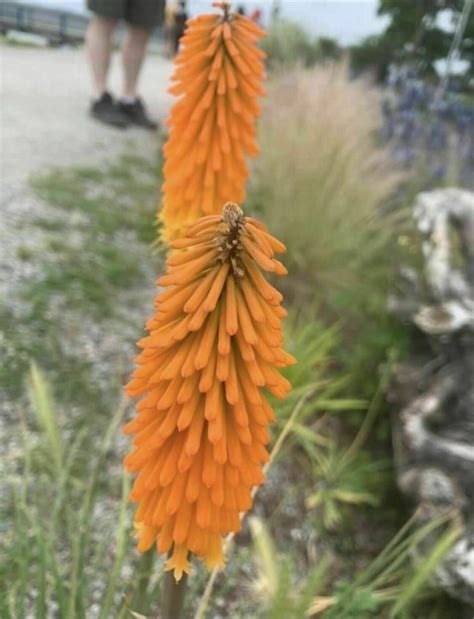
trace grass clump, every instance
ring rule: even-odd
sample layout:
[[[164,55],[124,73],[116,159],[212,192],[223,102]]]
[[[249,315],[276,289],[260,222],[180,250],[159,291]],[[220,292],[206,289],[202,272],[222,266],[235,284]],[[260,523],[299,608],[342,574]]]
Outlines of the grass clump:
[[[145,566],[146,578],[140,580],[139,576],[148,557],[140,558],[130,551],[131,525],[127,507],[131,481],[121,470],[118,454],[114,448],[117,432],[126,411],[126,403],[121,401],[91,451],[92,433],[87,427],[68,439],[65,435],[66,413],[53,401],[50,388],[41,371],[33,364],[28,381],[31,405],[21,417],[22,443],[5,463],[8,472],[2,509],[2,521],[6,523],[3,539],[1,576],[5,586],[0,597],[0,615],[6,619],[17,619],[29,616],[42,618],[57,616],[63,619],[85,619],[92,616],[106,619],[111,616],[124,619],[130,616],[130,608],[142,612],[148,612],[160,582],[152,582],[149,566]]]
[[[38,196],[56,208],[69,213],[69,217],[76,215],[76,226],[81,229],[90,227],[92,222],[93,232],[109,237],[124,231],[132,232],[142,243],[153,243],[155,236],[153,225],[154,219],[149,218],[155,214],[157,193],[161,172],[161,162],[159,158],[150,160],[133,152],[123,154],[116,159],[99,165],[59,169],[54,169],[46,174],[32,178],[31,185]],[[36,221],[41,226],[48,227],[48,223],[53,226],[62,223],[69,228],[69,220],[53,218],[50,220],[42,218]]]
[[[366,81],[349,79],[346,65],[340,64],[308,69],[295,68],[270,79],[269,96],[264,105],[260,126],[261,153],[255,168],[250,194],[251,204],[290,250],[285,260],[291,276],[283,284],[285,296],[304,315],[317,315],[324,324],[339,325],[341,335],[337,358],[349,373],[350,391],[364,398],[370,398],[377,386],[379,367],[392,347],[402,352],[407,346],[407,332],[387,314],[386,301],[389,290],[393,288],[403,249],[399,240],[405,228],[404,208],[398,208],[398,192],[403,176],[394,166],[388,151],[377,146],[377,133],[381,123],[379,93]]]
[[[255,577],[252,583],[252,591],[261,609],[256,616],[272,619],[319,617],[326,619],[369,619],[385,617],[389,619],[438,616],[422,609],[422,603],[437,594],[426,588],[427,582],[449,549],[462,532],[450,514],[423,525],[416,524],[415,517],[408,521],[377,556],[350,579],[342,579],[335,584],[331,583],[331,595],[322,595],[328,588],[329,576],[334,568],[331,556],[325,553],[312,565],[308,566],[303,577],[295,579],[296,567],[288,555],[282,556],[281,560],[275,561],[278,552],[263,522],[257,518],[252,518],[250,525],[254,546]],[[421,548],[425,539],[434,534],[438,537],[432,549],[420,558],[421,569],[410,564],[410,555]]]
[[[397,235],[397,223],[394,215],[381,216],[381,209],[392,197],[400,181],[400,174],[394,170],[388,154],[375,145],[375,133],[380,125],[379,96],[366,82],[349,80],[346,67],[341,65],[309,70],[295,69],[273,80],[260,124],[261,154],[254,174],[253,201],[275,232],[291,250],[287,258],[288,267],[292,275],[291,281],[299,298],[306,298],[335,308],[350,300],[351,305],[362,299],[370,300],[374,278],[385,275],[388,262],[393,261]]]

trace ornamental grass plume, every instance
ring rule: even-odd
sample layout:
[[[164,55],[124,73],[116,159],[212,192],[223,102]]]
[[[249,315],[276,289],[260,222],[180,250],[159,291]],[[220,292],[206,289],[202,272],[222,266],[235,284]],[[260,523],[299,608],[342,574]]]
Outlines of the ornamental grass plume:
[[[264,79],[264,53],[256,47],[256,42],[266,34],[246,16],[230,12],[230,2],[216,2],[213,6],[223,9],[223,14],[205,14],[189,20],[187,29],[181,40],[181,50],[174,61],[177,66],[172,79],[175,83],[169,91],[180,98],[173,107],[167,122],[170,137],[164,147],[164,169],[163,199],[160,217],[162,224],[162,237],[166,243],[181,235],[188,225],[201,216],[220,213],[223,204],[227,201],[241,203],[244,199],[248,170],[245,155],[256,156],[259,150],[255,139],[255,119],[260,113],[257,97],[265,94],[261,84]]]
[[[165,569],[173,569],[177,581],[189,568],[187,555],[191,552],[202,557],[209,568],[223,564],[222,535],[240,529],[239,513],[251,509],[251,489],[264,481],[260,465],[269,459],[265,446],[269,441],[268,425],[275,417],[263,389],[283,399],[292,386],[277,370],[295,363],[294,358],[282,349],[281,319],[287,314],[281,306],[282,296],[265,278],[262,271],[284,276],[287,269],[273,256],[286,248],[268,233],[265,227],[253,218],[245,217],[237,205],[228,202],[222,214],[203,217],[189,228],[185,236],[171,243],[176,251],[167,259],[167,273],[156,282],[165,289],[156,298],[156,314],[147,324],[149,335],[137,343],[142,350],[136,360],[138,367],[126,389],[130,397],[140,397],[135,418],[125,426],[124,433],[134,434],[134,450],[124,459],[127,470],[138,474],[131,493],[131,500],[138,503],[135,520],[139,551],[147,551],[155,542],[160,553],[172,552]]]

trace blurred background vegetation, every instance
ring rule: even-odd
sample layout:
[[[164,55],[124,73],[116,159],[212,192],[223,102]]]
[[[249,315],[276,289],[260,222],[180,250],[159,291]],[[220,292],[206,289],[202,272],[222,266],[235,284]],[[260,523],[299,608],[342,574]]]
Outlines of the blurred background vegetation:
[[[387,310],[387,293],[396,287],[399,266],[418,263],[420,249],[411,229],[409,208],[418,189],[461,182],[470,187],[471,152],[455,141],[447,162],[441,159],[446,141],[462,129],[461,115],[472,113],[451,103],[454,115],[445,121],[431,106],[434,62],[448,54],[449,41],[433,24],[439,3],[426,1],[421,15],[412,3],[381,0],[379,9],[391,19],[385,32],[347,51],[330,39],[314,40],[296,24],[280,21],[273,24],[263,46],[269,55],[270,81],[259,130],[261,153],[253,168],[246,209],[260,216],[289,249],[285,260],[291,275],[282,283],[290,315],[286,330],[287,347],[300,363],[286,372],[295,387],[287,402],[275,402],[278,420],[272,434],[279,447],[251,515],[230,551],[229,561],[208,599],[202,597],[209,575],[201,565],[194,565],[185,604],[184,617],[368,619],[372,618],[445,619],[463,616],[463,610],[433,586],[432,574],[461,532],[451,515],[420,525],[395,489],[387,392],[394,371],[413,343],[410,329],[396,321]],[[22,284],[16,304],[4,305],[1,315],[3,359],[1,381],[9,404],[3,430],[8,450],[2,466],[7,489],[2,507],[2,573],[0,617],[116,618],[158,616],[163,560],[151,552],[138,557],[131,538],[131,509],[127,503],[130,482],[120,463],[128,445],[118,429],[133,410],[120,389],[132,367],[134,345],[152,305],[154,279],[163,267],[163,257],[152,250],[157,194],[161,179],[161,155],[150,162],[134,151],[100,167],[59,168],[31,180],[33,190],[51,208],[35,225],[43,231],[44,244],[35,251],[25,242],[16,259],[35,266],[40,276]],[[399,115],[415,80],[424,95],[410,103],[424,132],[410,132]],[[395,60],[413,70],[382,86],[366,75],[354,79],[354,74],[368,70],[382,81]],[[433,125],[442,135],[437,161],[430,160]],[[461,50],[472,68],[472,32]],[[437,541],[427,552],[424,542],[434,536]],[[462,2],[446,3],[459,12]],[[455,84],[463,88],[468,76]],[[443,163],[442,174],[432,171]]]

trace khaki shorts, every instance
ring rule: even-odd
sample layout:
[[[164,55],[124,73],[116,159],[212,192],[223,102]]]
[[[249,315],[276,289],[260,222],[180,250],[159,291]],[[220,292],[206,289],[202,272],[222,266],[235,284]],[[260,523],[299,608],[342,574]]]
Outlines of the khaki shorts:
[[[157,26],[163,23],[165,0],[87,0],[87,6],[90,11],[101,17],[117,20],[123,19],[132,26],[149,30],[153,30]]]

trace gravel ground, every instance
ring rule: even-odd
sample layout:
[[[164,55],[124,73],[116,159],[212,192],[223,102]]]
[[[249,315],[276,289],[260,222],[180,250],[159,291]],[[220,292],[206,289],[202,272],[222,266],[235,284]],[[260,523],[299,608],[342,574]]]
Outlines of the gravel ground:
[[[25,235],[33,245],[41,239],[35,238],[42,233],[28,225],[33,215],[37,216],[49,208],[33,196],[28,184],[29,175],[45,172],[51,166],[71,166],[115,157],[133,146],[144,154],[153,152],[156,140],[155,134],[138,129],[117,130],[100,124],[89,118],[87,112],[90,96],[89,72],[83,49],[41,49],[1,45],[1,88],[3,101],[0,116],[1,153],[0,158],[1,185],[0,200],[0,297],[5,299],[18,286],[18,280],[28,276],[27,266],[16,259],[19,241],[25,246]],[[141,91],[151,114],[163,120],[167,112],[171,99],[166,90],[172,67],[171,62],[156,54],[150,54],[146,61],[141,79]],[[112,92],[119,93],[121,81],[120,60],[117,53],[113,59],[110,85]]]
[[[83,49],[35,49],[3,45],[1,49],[2,61],[2,94],[3,102],[1,118],[2,148],[2,173],[5,186],[2,192],[14,189],[15,184],[22,184],[28,175],[50,165],[70,165],[88,161],[93,157],[120,151],[131,141],[145,148],[150,148],[154,142],[154,135],[138,129],[122,131],[107,127],[90,119],[86,113],[90,96],[90,85],[89,72]],[[167,111],[171,99],[166,90],[172,67],[171,62],[153,53],[147,58],[141,79],[142,93],[152,115],[163,118]],[[120,60],[117,53],[112,62],[111,91],[120,93],[121,75]]]
[[[24,285],[41,279],[44,266],[41,262],[20,259],[21,252],[31,250],[33,255],[47,250],[49,233],[35,223],[39,218],[59,220],[59,211],[34,195],[29,183],[30,176],[46,173],[52,167],[66,168],[117,159],[121,154],[131,151],[154,160],[156,156],[157,135],[137,128],[124,130],[110,128],[95,121],[88,116],[90,93],[89,73],[83,49],[37,49],[2,45],[0,49],[1,59],[1,87],[3,103],[0,114],[0,304],[14,316],[14,323],[8,329],[22,330],[22,317],[31,310],[20,295]],[[100,369],[95,377],[99,384],[103,378],[110,380],[109,374],[120,353],[125,359],[133,357],[135,335],[129,321],[125,326],[109,321],[107,330],[98,335],[93,324],[85,323],[80,313],[71,308],[54,308],[62,303],[60,298],[50,302],[52,315],[63,322],[66,332],[75,333],[73,340],[86,359],[93,358]],[[166,92],[172,68],[171,62],[156,54],[150,54],[146,61],[142,77],[142,95],[152,115],[163,122],[172,99]],[[154,287],[140,291],[134,290],[134,300],[120,299],[137,314],[137,324],[141,324],[150,309]],[[79,233],[81,213],[63,212],[68,219],[65,229],[68,244],[75,245]],[[120,60],[117,53],[112,62],[111,91],[120,93],[121,75]],[[146,265],[150,259],[149,248],[135,244],[134,249]],[[14,404],[0,396],[0,409],[13,415]],[[129,246],[131,240],[110,239],[118,245]],[[0,332],[0,348],[4,357],[4,339]],[[150,263],[150,283],[155,274]],[[72,341],[65,341],[65,348],[73,346]]]
[[[21,293],[25,286],[40,279],[45,265],[57,259],[47,246],[52,234],[36,223],[39,218],[58,222],[62,217],[66,222],[62,232],[69,247],[80,245],[87,221],[82,212],[57,209],[37,197],[30,188],[29,177],[47,173],[50,168],[69,168],[109,160],[116,162],[120,155],[131,152],[155,162],[158,139],[157,134],[138,129],[117,130],[100,124],[89,117],[90,87],[89,73],[83,49],[38,49],[1,45],[0,50],[2,104],[0,114],[0,301],[13,317],[0,338],[0,354],[3,360],[18,356],[18,351],[9,347],[7,335],[13,331],[27,339],[29,327],[22,322],[31,309]],[[120,393],[120,383],[127,374],[135,352],[135,341],[152,306],[156,261],[147,245],[125,231],[106,239],[108,245],[129,250],[148,273],[149,285],[126,290],[116,300],[119,315],[97,323],[83,315],[81,307],[72,307],[67,295],[55,294],[48,306],[48,320],[59,327],[64,364],[47,377],[51,384],[69,380],[67,360],[73,352],[82,361],[91,365],[90,379],[105,393],[108,388]],[[150,54],[144,67],[141,93],[151,115],[163,122],[172,98],[166,92],[172,68],[171,62],[156,54]],[[1,450],[6,476],[12,480],[17,473],[17,463],[23,445],[18,428],[19,412],[27,402],[26,391],[18,402],[0,389],[0,407],[5,424]],[[94,510],[94,534],[103,537],[103,532],[114,526],[118,500],[105,493],[97,498]],[[71,441],[71,423],[75,418],[83,420],[97,411],[67,405],[63,433],[67,446]],[[115,93],[120,93],[121,73],[120,60],[117,53],[113,59],[110,89]],[[119,435],[114,438],[115,468],[125,450],[125,440]],[[18,256],[30,249],[33,255],[45,255],[45,261],[23,260]],[[97,577],[98,583],[91,599],[95,600],[106,580]],[[29,617],[35,616],[33,589]],[[88,607],[88,617],[97,617],[97,609]],[[103,561],[108,566],[114,558],[112,554]],[[109,473],[118,479],[120,472]]]

